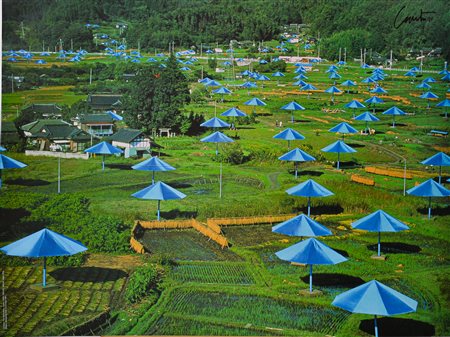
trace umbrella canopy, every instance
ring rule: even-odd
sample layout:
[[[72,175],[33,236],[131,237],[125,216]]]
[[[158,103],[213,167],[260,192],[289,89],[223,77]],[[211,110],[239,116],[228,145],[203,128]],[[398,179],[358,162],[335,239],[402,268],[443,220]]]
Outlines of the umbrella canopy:
[[[278,158],[280,160],[287,161],[291,161],[295,162],[295,178],[297,178],[298,174],[298,162],[311,161],[315,161],[316,159],[310,155],[303,151],[297,148],[296,148],[291,151],[287,153],[286,153]]]
[[[441,184],[441,174],[442,166],[450,166],[450,156],[442,152],[438,152],[438,153],[427,159],[421,162],[421,164],[439,166],[439,184]]]
[[[273,232],[290,236],[309,237],[323,236],[332,235],[332,233],[329,229],[315,221],[310,218],[304,214],[301,214],[293,218],[283,222],[271,228]]]
[[[215,87],[213,86],[219,86],[217,87],[223,86],[220,83],[214,80],[211,80],[204,83],[205,86]]]
[[[358,131],[346,122],[342,122],[330,129],[329,128],[329,132],[341,133],[343,135],[343,139],[345,134],[357,133]]]
[[[382,255],[381,254],[380,232],[396,232],[409,229],[409,227],[397,219],[388,214],[381,210],[375,212],[352,223],[352,228],[370,231],[374,232],[378,232],[378,256]]]
[[[372,121],[379,121],[379,118],[378,118],[369,112],[367,111],[355,117],[354,119],[357,120],[365,121],[366,123],[365,130],[368,130],[368,123]]]
[[[358,152],[346,144],[341,140],[339,140],[321,149],[321,151],[326,152],[331,152],[338,153],[337,168],[338,170],[340,167],[340,153],[351,153]]]
[[[347,81],[342,82],[342,84],[340,85],[349,87],[352,86],[356,86],[356,83],[354,81],[350,80],[345,80]]]
[[[445,197],[450,196],[450,191],[440,184],[436,183],[432,178],[406,191],[409,194],[417,196],[425,197],[429,197],[429,203],[428,218],[431,218],[431,197]]]
[[[230,125],[224,121],[219,118],[215,117],[214,117],[210,119],[199,125],[203,127],[220,128],[229,127]]]
[[[395,106],[392,107],[382,113],[384,115],[393,115],[393,123],[392,127],[395,127],[395,116],[403,115],[407,114],[405,112]]]
[[[369,91],[372,93],[383,94],[387,94],[388,92],[380,86],[377,86],[377,87]]]
[[[308,77],[302,73],[300,73],[300,74],[294,77],[294,79],[299,80],[308,79]]]
[[[256,80],[265,81],[267,81],[271,79],[265,75],[261,74],[257,79],[256,77]]]
[[[436,103],[436,107],[444,107],[445,113],[445,118],[447,118],[447,107],[449,107],[450,105],[450,100],[446,98],[446,99],[442,101],[437,104]]]
[[[218,155],[218,143],[229,142],[234,142],[233,139],[218,131],[216,131],[210,135],[201,139],[200,141],[205,142],[211,142],[216,143],[216,155]]]
[[[309,291],[312,292],[312,265],[318,264],[321,265],[332,265],[347,261],[345,257],[335,251],[326,245],[314,238],[310,238],[300,242],[280,251],[275,253],[277,257],[283,260],[291,262],[306,264],[310,264],[310,278]]]
[[[235,107],[231,108],[222,113],[221,116],[228,117],[243,117],[247,116],[247,114],[240,110]]]
[[[102,170],[104,170],[105,159],[105,155],[118,154],[123,153],[123,150],[120,149],[112,145],[107,142],[103,141],[103,142],[97,144],[83,151],[86,153],[99,154],[103,155],[102,160]]]
[[[266,103],[265,103],[258,98],[252,98],[252,99],[244,103],[245,105],[252,106],[266,106]]]
[[[310,197],[324,197],[333,195],[334,193],[314,181],[315,180],[310,179],[306,181],[287,190],[286,191],[289,195],[307,197],[308,199],[308,216],[310,216]]]
[[[2,146],[0,146],[0,152],[7,151],[5,150],[7,149]]]
[[[376,96],[373,96],[368,99],[364,101],[366,102],[364,103],[373,104],[373,113],[375,113],[375,104],[384,103],[384,102],[385,101],[380,98]]]
[[[425,93],[420,96],[420,98],[427,99],[428,101],[427,108],[430,108],[430,101],[428,100],[432,99],[436,99],[440,97],[438,96],[432,92],[430,91],[429,91]]]
[[[276,135],[272,137],[276,139],[280,139],[287,140],[288,142],[288,151],[290,147],[290,141],[293,140],[301,140],[305,139],[305,137],[295,130],[290,128],[287,128]]]
[[[216,94],[231,94],[232,92],[228,89],[224,87],[221,87],[221,88],[213,90],[212,92]]]
[[[333,305],[353,313],[371,314],[375,316],[375,337],[378,337],[377,315],[387,316],[415,312],[417,308],[417,301],[414,300],[379,282],[375,280],[372,280],[362,285],[347,291],[336,296],[332,304]]]
[[[134,197],[141,199],[154,200],[158,200],[157,220],[160,221],[160,200],[171,200],[182,199],[186,197],[186,195],[179,191],[164,183],[160,181],[147,187],[131,195]]]
[[[118,120],[119,121],[123,120],[123,117],[112,111],[106,111],[106,113],[110,115],[114,120]]]
[[[336,87],[335,86],[331,86],[331,87],[325,90],[325,93],[331,93],[332,95],[331,101],[334,102],[334,94],[337,93],[341,93],[342,91]]]
[[[0,154],[0,189],[2,186],[2,170],[4,169],[23,168],[27,166],[27,165],[21,162],[11,158],[2,154]],[[7,150],[6,149],[2,147],[3,150],[0,150],[1,151]]]
[[[421,82],[418,86],[417,84],[416,88],[423,89],[429,89],[432,87],[426,82],[425,81]]]
[[[302,87],[301,86],[301,90],[308,91],[317,90],[317,89],[314,85],[307,83],[309,84],[307,84]]]
[[[30,257],[44,257],[43,280],[43,286],[46,287],[46,257],[55,256],[67,256],[76,254],[88,250],[80,242],[45,228],[41,230],[1,248],[0,250],[6,254],[11,256]]]
[[[352,101],[346,104],[345,107],[353,109],[356,109],[365,108],[365,105],[364,105],[358,101],[356,100],[352,100]]]
[[[144,161],[133,166],[132,165],[132,169],[137,170],[148,171],[152,171],[152,184],[154,184],[154,177],[155,171],[166,171],[175,170],[175,168],[170,165],[156,156],[145,160]]]
[[[280,108],[283,110],[287,110],[291,111],[291,122],[294,123],[294,118],[293,111],[304,110],[306,109],[295,101],[293,101],[287,104]]]

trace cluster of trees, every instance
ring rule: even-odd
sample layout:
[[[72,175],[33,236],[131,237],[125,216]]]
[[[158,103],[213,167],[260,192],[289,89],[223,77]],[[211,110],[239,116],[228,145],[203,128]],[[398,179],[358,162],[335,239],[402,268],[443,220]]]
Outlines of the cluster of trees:
[[[81,47],[94,51],[92,32],[85,27],[85,23],[125,22],[128,28],[121,33],[130,46],[137,47],[138,43],[145,49],[166,48],[173,40],[176,46],[188,47],[217,42],[226,43],[233,39],[258,41],[278,38],[282,26],[292,23],[309,23],[313,36],[320,34],[324,56],[334,58],[339,47],[346,47],[349,56],[359,56],[360,46],[387,53],[391,48],[397,54],[411,48],[442,47],[447,58],[449,54],[450,6],[448,1],[406,0],[393,1],[385,0],[303,0],[262,0],[258,1],[246,0],[237,1],[233,0],[72,0],[64,1],[51,0],[3,1],[3,45],[7,48],[26,48],[43,44],[53,46],[57,45],[60,38],[68,44],[71,39],[75,49]]]

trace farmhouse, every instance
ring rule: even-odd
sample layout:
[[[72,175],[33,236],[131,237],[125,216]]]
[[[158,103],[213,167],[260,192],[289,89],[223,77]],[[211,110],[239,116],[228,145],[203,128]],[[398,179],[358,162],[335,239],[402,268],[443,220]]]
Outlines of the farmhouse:
[[[37,118],[54,118],[52,119],[61,118],[62,116],[62,108],[55,104],[32,104],[22,109],[22,113],[27,113],[32,114]]]
[[[101,94],[89,94],[87,100],[87,104],[96,112],[102,112],[110,110],[118,111],[121,110],[122,103],[120,100],[122,96],[121,95]]]
[[[40,151],[49,151],[47,150],[57,151],[66,150],[74,152],[78,152],[84,150],[86,146],[91,140],[91,136],[85,132],[62,120],[56,119],[39,119],[31,123],[23,125],[21,129],[31,144],[36,145]]]
[[[137,156],[141,157],[146,153],[151,154],[152,148],[161,148],[161,146],[157,144],[149,137],[145,135],[142,131],[134,129],[127,128],[123,128],[118,130],[115,134],[110,137],[111,142],[112,140],[112,145],[124,149],[124,154],[125,158],[132,156]]]
[[[114,132],[114,126],[115,126],[113,117],[109,114],[101,113],[103,114],[87,114],[78,116],[74,121],[74,125],[80,129],[95,137],[102,137],[111,136]]]

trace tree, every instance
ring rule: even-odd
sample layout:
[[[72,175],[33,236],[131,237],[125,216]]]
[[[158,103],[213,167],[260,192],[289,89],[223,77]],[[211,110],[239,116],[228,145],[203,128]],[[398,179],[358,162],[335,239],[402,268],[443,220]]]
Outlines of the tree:
[[[124,97],[126,111],[125,116],[125,120],[130,127],[137,128],[149,132],[154,128],[166,127],[178,131],[182,120],[180,108],[189,101],[189,94],[188,83],[182,72],[178,69],[175,57],[172,54],[167,63],[167,67],[163,69],[153,66],[141,68],[133,82],[129,93]]]

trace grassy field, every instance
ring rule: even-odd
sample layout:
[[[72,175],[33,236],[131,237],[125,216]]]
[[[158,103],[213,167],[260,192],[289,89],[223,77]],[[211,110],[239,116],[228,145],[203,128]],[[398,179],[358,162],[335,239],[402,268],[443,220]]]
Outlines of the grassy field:
[[[306,212],[306,198],[288,196],[284,191],[307,179],[313,179],[333,192],[334,196],[312,199],[312,217],[332,230],[334,235],[320,240],[348,257],[350,261],[334,266],[315,266],[313,284],[324,293],[319,297],[304,297],[297,293],[308,285],[307,267],[294,266],[277,259],[274,253],[300,240],[272,233],[270,225],[232,226],[221,228],[232,246],[225,251],[194,230],[148,230],[141,240],[151,253],[150,260],[163,264],[165,270],[159,299],[144,299],[142,303],[131,306],[125,304],[120,294],[128,274],[117,269],[97,270],[95,280],[90,279],[89,267],[68,269],[55,267],[50,272],[51,280],[62,285],[60,289],[46,293],[32,292],[30,284],[37,282],[40,274],[37,266],[7,268],[7,291],[14,318],[26,312],[32,323],[23,324],[21,320],[6,332],[6,336],[33,335],[56,335],[103,312],[105,307],[111,308],[111,323],[101,334],[133,334],[367,336],[373,332],[367,326],[370,316],[350,314],[329,305],[336,295],[364,282],[376,279],[417,300],[419,304],[417,312],[380,322],[380,334],[398,335],[402,325],[412,327],[405,335],[450,335],[449,306],[449,199],[432,199],[433,217],[427,220],[427,199],[403,195],[403,179],[364,172],[364,166],[403,169],[404,159],[413,177],[406,181],[406,189],[437,175],[438,168],[422,166],[419,162],[439,151],[449,152],[448,138],[435,137],[428,134],[431,129],[450,131],[448,120],[442,118],[443,111],[432,104],[431,109],[426,109],[427,102],[417,97],[419,78],[413,82],[401,72],[387,71],[389,75],[381,84],[389,93],[381,97],[386,103],[375,106],[380,122],[370,124],[376,131],[374,136],[346,135],[344,141],[359,152],[341,155],[342,170],[335,170],[336,154],[320,152],[322,148],[342,137],[327,130],[345,120],[361,131],[365,123],[352,120],[352,111],[343,106],[353,99],[364,100],[370,97],[367,86],[360,81],[370,75],[368,71],[353,65],[340,69],[341,81],[350,79],[358,81],[357,93],[337,95],[332,106],[329,93],[315,92],[308,96],[293,85],[294,67],[290,66],[278,85],[276,81],[258,82],[258,88],[248,91],[235,87],[244,80],[220,81],[234,92],[222,102],[214,102],[218,97],[209,97],[204,103],[191,103],[184,110],[202,113],[207,119],[235,105],[248,114],[254,110],[243,103],[254,96],[264,100],[268,105],[256,108],[257,123],[239,126],[237,131],[225,130],[226,135],[233,136],[249,160],[240,165],[223,164],[223,199],[219,198],[219,163],[214,160],[214,145],[198,141],[204,136],[190,137],[156,138],[163,147],[161,157],[177,170],[155,174],[157,178],[187,194],[186,199],[161,202],[162,219],[229,217]],[[81,193],[90,200],[90,209],[93,213],[117,216],[131,224],[135,219],[155,220],[156,201],[133,199],[131,194],[149,185],[151,180],[150,173],[130,169],[141,160],[107,157],[105,171],[101,171],[101,157],[86,160],[61,160],[62,193]],[[57,192],[57,158],[29,157],[23,154],[6,153],[29,165],[24,169],[3,171],[3,198],[14,193],[52,195]],[[411,226],[411,231],[381,234],[382,250],[388,257],[386,261],[371,260],[377,240],[377,234],[351,230],[350,223],[380,208]],[[17,105],[36,103],[72,103],[83,97],[75,95],[65,87],[49,87],[3,95],[3,110],[13,117]],[[305,140],[292,142],[291,149],[298,146],[318,159],[314,162],[300,163],[298,180],[293,176],[293,165],[276,159],[287,151],[287,142],[272,137],[286,127],[293,127],[305,136]],[[323,65],[308,74],[308,82],[323,90],[333,85]],[[397,127],[392,128],[392,117],[380,113],[395,104],[409,114],[396,119]],[[295,123],[290,123],[290,113],[279,109],[294,99],[307,109],[294,113]],[[375,186],[366,186],[350,181],[352,173],[375,180]],[[442,100],[447,94],[448,84],[438,81],[432,89]],[[73,298],[73,309],[60,305],[62,298]],[[340,109],[338,113],[326,112],[322,109]],[[429,75],[438,80],[437,74],[423,74],[422,79]],[[218,147],[221,153],[226,151],[228,145]],[[283,128],[276,126],[274,121],[282,121]],[[445,179],[449,177],[449,171],[443,168]],[[44,315],[49,322],[39,323]],[[27,234],[18,228],[16,234]],[[116,275],[114,280],[109,279],[110,273]],[[193,82],[192,89],[201,86]],[[77,279],[66,279],[70,275]]]

